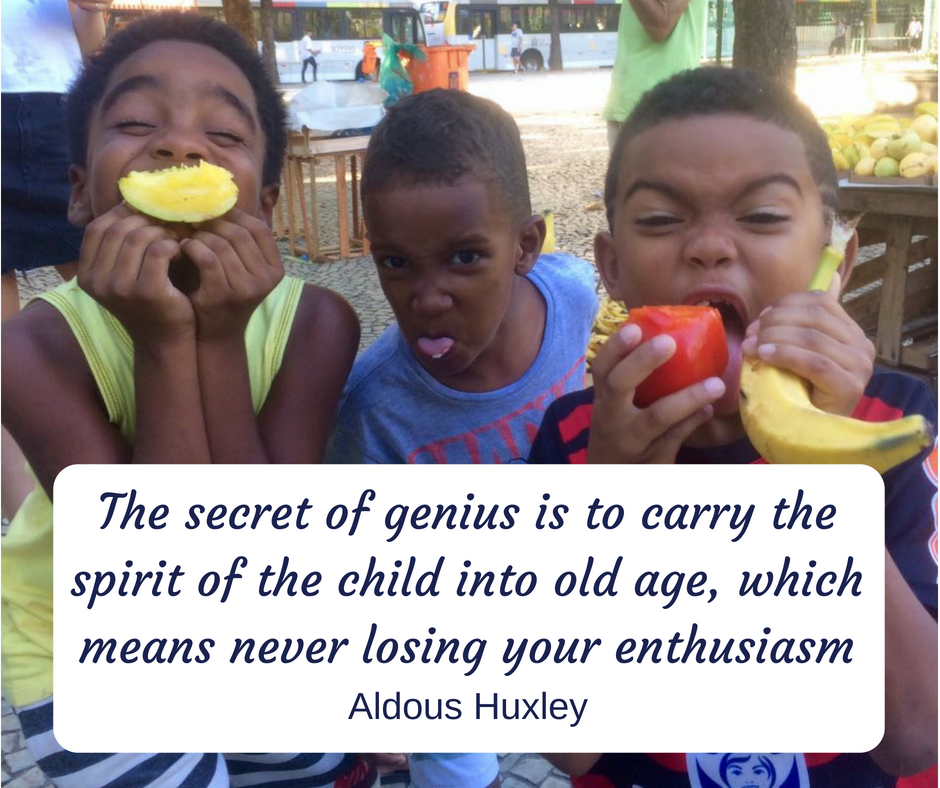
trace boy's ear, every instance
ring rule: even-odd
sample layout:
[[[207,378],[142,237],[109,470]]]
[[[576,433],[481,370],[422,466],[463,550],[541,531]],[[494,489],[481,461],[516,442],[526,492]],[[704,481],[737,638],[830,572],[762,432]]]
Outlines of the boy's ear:
[[[261,188],[261,206],[262,216],[268,225],[273,228],[273,211],[279,196],[280,184],[272,184]]]
[[[854,269],[857,258],[859,240],[857,231],[853,231],[852,235],[847,244],[843,260],[840,264],[838,270],[841,280],[841,292],[845,292],[851,275]]]
[[[87,174],[85,168],[71,164],[68,171],[71,188],[67,212],[68,221],[73,225],[82,227],[90,223],[94,217],[91,204],[90,193],[87,182]]]
[[[532,270],[541,251],[546,232],[546,227],[544,219],[540,214],[534,214],[522,223],[517,233],[517,256],[514,271],[518,276],[524,276]]]
[[[595,263],[608,294],[612,300],[623,300],[615,244],[612,234],[607,230],[596,234],[594,241],[594,247]]]

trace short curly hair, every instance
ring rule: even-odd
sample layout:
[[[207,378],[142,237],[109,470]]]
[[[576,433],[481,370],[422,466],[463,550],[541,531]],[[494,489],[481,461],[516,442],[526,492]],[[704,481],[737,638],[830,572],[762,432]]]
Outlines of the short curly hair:
[[[609,228],[613,231],[613,216],[621,164],[626,145],[637,135],[664,122],[700,116],[738,114],[773,123],[798,135],[803,143],[811,173],[820,191],[830,217],[837,211],[837,177],[826,135],[809,109],[785,86],[761,74],[744,69],[704,67],[681,72],[662,82],[644,94],[620,130],[608,164],[605,186],[605,204]]]
[[[423,185],[453,185],[466,176],[482,182],[496,197],[514,221],[522,221],[532,214],[525,155],[518,128],[512,117],[495,102],[456,90],[434,89],[406,97],[389,108],[387,114],[374,128],[368,146],[361,178],[361,192],[363,199],[375,193],[402,186]]]
[[[65,103],[66,120],[72,163],[84,167],[86,162],[90,122],[95,108],[102,99],[110,76],[121,63],[147,45],[161,41],[179,41],[199,44],[214,49],[230,60],[244,75],[252,88],[265,141],[265,153],[262,170],[262,180],[265,185],[278,184],[287,143],[286,108],[280,94],[269,77],[259,56],[233,28],[198,13],[162,12],[149,15],[121,29],[88,61],[71,87]]]

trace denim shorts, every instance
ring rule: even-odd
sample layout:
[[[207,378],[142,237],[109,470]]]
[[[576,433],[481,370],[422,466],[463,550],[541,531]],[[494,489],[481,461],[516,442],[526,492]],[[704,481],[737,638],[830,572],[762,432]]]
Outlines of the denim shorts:
[[[68,176],[70,160],[64,121],[64,95],[52,93],[6,93],[2,94],[2,138],[0,142],[2,207],[0,211],[0,258],[3,273],[65,263],[78,259],[83,230],[67,223],[67,207],[71,188]]]

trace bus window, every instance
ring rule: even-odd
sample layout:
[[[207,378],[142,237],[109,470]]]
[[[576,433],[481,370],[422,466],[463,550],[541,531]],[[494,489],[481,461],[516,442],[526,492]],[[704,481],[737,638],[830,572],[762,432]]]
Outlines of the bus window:
[[[425,17],[425,23],[436,24],[443,23],[449,6],[448,0],[441,0],[438,2],[426,2],[421,5],[421,10]]]
[[[486,13],[481,13],[475,24],[474,37],[476,39],[482,38],[487,39],[491,39],[495,37],[494,24],[494,15],[488,12]]]
[[[381,39],[382,33],[382,9],[348,9],[344,11],[346,30],[342,37],[354,39]]]
[[[471,32],[470,23],[470,14],[469,9],[461,5],[457,10],[456,31],[459,36],[465,37],[469,37]]]
[[[607,30],[612,31],[618,31],[619,27],[621,5],[612,5],[607,7]]]
[[[530,32],[528,22],[527,15],[528,7],[516,5],[509,6],[500,6],[498,10],[499,14],[498,25],[498,33],[507,34],[511,34],[511,24],[516,23],[526,33]]]
[[[312,31],[314,40],[333,40],[342,38],[342,25],[343,13],[341,9],[319,7],[315,8],[299,9],[301,13],[301,28],[302,32]]]
[[[589,13],[593,17],[593,8],[584,6],[567,6],[559,8],[561,32],[588,32],[594,28],[593,19],[588,16]]]
[[[417,13],[413,11],[393,11],[389,13],[388,25],[386,31],[396,43],[416,44],[425,44],[424,31],[423,25],[419,24],[420,20]]]
[[[273,9],[274,29],[274,38],[276,42],[293,42],[297,37],[294,30],[294,16],[292,11]],[[261,27],[260,9],[254,8],[252,12],[256,32],[260,35]]]
[[[532,6],[528,8],[528,15],[527,26],[523,27],[524,34],[549,34],[551,31],[551,9],[546,6]]]

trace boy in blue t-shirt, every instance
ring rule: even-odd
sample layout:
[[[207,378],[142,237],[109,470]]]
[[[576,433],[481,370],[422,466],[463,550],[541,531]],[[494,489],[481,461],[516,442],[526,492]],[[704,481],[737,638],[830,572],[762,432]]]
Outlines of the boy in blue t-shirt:
[[[737,400],[742,356],[753,355],[807,379],[816,407],[870,421],[885,421],[918,412],[935,423],[938,409],[926,385],[898,372],[872,372],[874,348],[838,302],[839,284],[849,281],[858,239],[851,240],[838,279],[828,293],[806,292],[822,249],[829,241],[838,201],[836,176],[826,138],[811,112],[786,88],[759,75],[735,69],[705,68],[681,73],[648,91],[625,123],[610,159],[605,192],[609,230],[595,239],[596,262],[611,296],[633,306],[710,303],[720,308],[728,337],[729,362],[722,376],[689,386],[642,409],[633,404],[635,387],[675,352],[675,342],[664,336],[644,342],[635,324],[623,327],[599,350],[592,367],[594,387],[557,400],[548,410],[528,460],[534,463],[647,463],[737,464],[763,462],[743,431]],[[927,770],[937,759],[937,446],[885,473],[885,737],[871,753],[572,753],[547,756],[570,775],[575,788],[723,788],[744,774],[751,783],[802,788],[886,788],[900,775]],[[825,697],[819,707],[806,713],[825,713]]]
[[[380,282],[397,320],[357,361],[348,382],[327,453],[328,462],[499,463],[525,460],[545,408],[559,395],[582,388],[586,348],[597,304],[592,267],[583,261],[567,256],[540,254],[545,233],[545,221],[531,210],[524,152],[516,122],[495,103],[458,91],[435,90],[406,98],[392,107],[372,133],[363,170],[361,188],[366,222]]]

